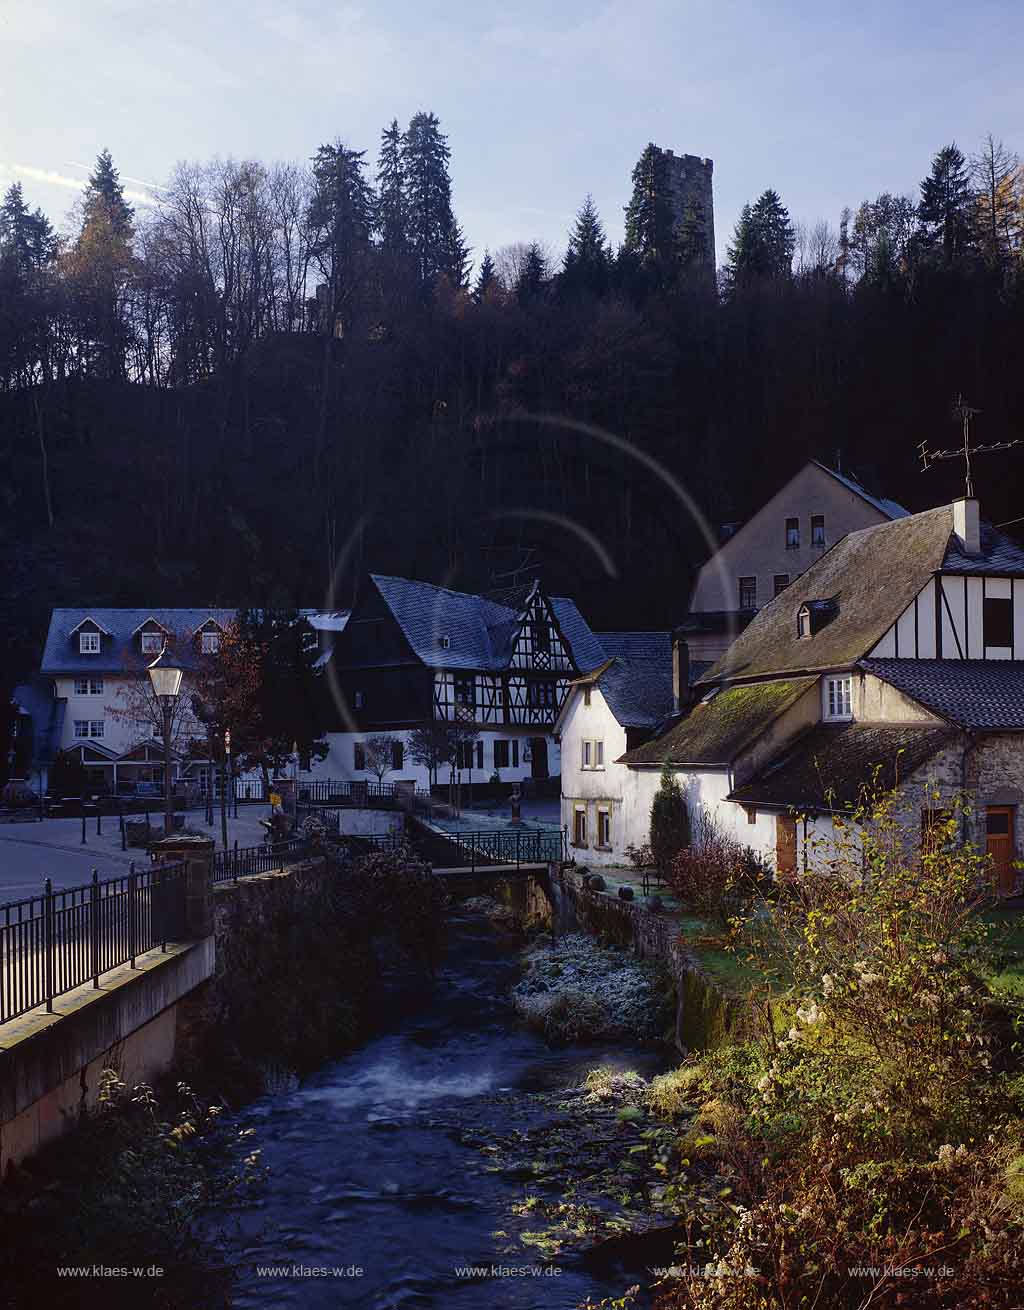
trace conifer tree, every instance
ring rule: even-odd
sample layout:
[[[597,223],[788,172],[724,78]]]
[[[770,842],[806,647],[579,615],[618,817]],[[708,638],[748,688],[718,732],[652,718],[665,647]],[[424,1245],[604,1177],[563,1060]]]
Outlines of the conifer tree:
[[[113,236],[124,242],[130,241],[133,232],[134,210],[126,201],[118,173],[109,150],[104,148],[97,158],[96,165],[86,184],[83,201],[84,229],[94,224],[102,223],[108,226]]]
[[[974,199],[965,157],[954,142],[938,151],[933,160],[930,175],[921,182],[921,199],[918,209],[923,243],[926,249],[941,257],[946,265],[969,251],[972,243],[972,215]]]
[[[402,135],[396,119],[382,132],[376,179],[377,189],[377,204],[376,225],[382,248],[387,252],[402,253],[407,249],[409,242],[405,171],[402,154]]]
[[[733,241],[728,250],[726,273],[728,283],[734,287],[758,278],[786,277],[790,275],[795,244],[795,232],[788,213],[777,192],[770,188],[765,190],[753,205],[745,204],[735,227]]]
[[[450,235],[448,245],[448,262],[446,274],[452,286],[458,289],[465,289],[469,282],[470,258],[473,249],[466,244],[461,226],[456,221]]]
[[[13,183],[5,194],[0,210],[0,258],[12,261],[20,277],[26,277],[44,267],[54,257],[56,244],[50,222],[41,209],[30,211],[25,202],[21,183]]]
[[[666,270],[672,265],[675,252],[675,223],[670,180],[664,152],[649,142],[632,173],[633,192],[625,211],[625,249],[645,264],[652,264]]]
[[[497,285],[495,263],[489,251],[485,249],[484,255],[478,270],[476,283],[473,292],[474,300],[478,303],[483,303],[489,298],[489,294]]]
[[[328,303],[321,322],[324,330],[332,334],[344,333],[352,324],[357,314],[359,291],[363,282],[375,207],[374,196],[364,177],[365,153],[349,149],[340,142],[321,146],[313,160],[314,189],[307,218],[311,255],[326,281]]]
[[[402,165],[405,173],[410,245],[416,260],[419,278],[424,287],[430,287],[439,275],[448,274],[454,280],[461,277],[464,269],[455,270],[460,250],[465,257],[465,248],[457,229],[451,203],[451,184],[448,167],[450,152],[445,135],[441,132],[438,118],[433,113],[421,112],[413,117],[402,140]]]
[[[560,280],[563,289],[571,291],[584,290],[601,297],[607,290],[611,263],[611,255],[603,225],[589,193],[582,208],[578,211],[564,260]]]
[[[525,305],[532,303],[540,298],[544,290],[548,277],[547,262],[543,251],[538,242],[533,241],[527,249],[515,288],[515,292],[520,304]]]
[[[691,828],[688,807],[677,779],[666,764],[662,770],[659,787],[652,802],[650,817],[650,845],[653,858],[662,879],[666,878],[676,854],[691,843]]]

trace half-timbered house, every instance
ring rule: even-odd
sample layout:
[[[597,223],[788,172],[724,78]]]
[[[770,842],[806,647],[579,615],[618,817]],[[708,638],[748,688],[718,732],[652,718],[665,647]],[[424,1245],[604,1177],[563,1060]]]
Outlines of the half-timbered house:
[[[547,595],[538,582],[503,592],[472,594],[408,579],[371,574],[336,641],[325,674],[335,705],[335,729],[328,734],[329,754],[300,776],[373,780],[365,745],[368,738],[383,735],[392,738],[392,754],[385,782],[412,782],[419,787],[448,780],[452,766],[470,783],[486,782],[496,774],[500,782],[542,781],[559,775],[560,757],[552,729],[572,680],[606,659],[599,634],[593,633],[570,598]],[[454,761],[432,766],[417,749],[415,731],[429,724],[462,729]]]
[[[850,533],[758,613],[721,660],[696,681],[693,707],[663,734],[621,756],[623,802],[615,855],[646,839],[652,798],[664,766],[678,775],[693,810],[705,810],[717,824],[785,873],[807,864],[838,816],[847,821],[868,786],[895,787],[904,828],[925,833],[934,810],[965,792],[970,802],[966,833],[995,860],[1002,889],[1010,892],[1020,880],[1015,864],[1022,854],[1021,807],[1024,803],[1024,550],[980,519],[977,500],[966,500]]]

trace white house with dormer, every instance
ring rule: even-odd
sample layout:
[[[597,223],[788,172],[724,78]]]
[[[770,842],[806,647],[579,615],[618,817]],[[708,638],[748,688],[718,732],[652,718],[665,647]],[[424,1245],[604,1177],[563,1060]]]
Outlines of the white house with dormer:
[[[146,668],[168,644],[186,671],[182,695],[187,695],[188,668],[205,655],[214,655],[236,612],[228,609],[130,609],[98,607],[54,609],[51,617],[38,676],[15,692],[15,702],[29,708],[34,734],[30,784],[45,792],[50,768],[57,752],[66,752],[79,761],[94,780],[95,790],[130,792],[137,783],[163,783],[163,746],[151,723],[131,718],[131,690],[146,674]],[[209,773],[182,751],[173,762],[175,778],[190,775],[202,786]],[[203,740],[203,728],[195,723],[195,738]]]

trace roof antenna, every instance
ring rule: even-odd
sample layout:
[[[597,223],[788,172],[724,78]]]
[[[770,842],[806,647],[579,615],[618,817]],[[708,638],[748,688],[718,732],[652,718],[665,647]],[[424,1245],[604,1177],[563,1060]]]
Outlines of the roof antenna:
[[[936,460],[963,458],[965,471],[965,497],[974,498],[974,491],[970,456],[1013,448],[1024,444],[1024,439],[1017,439],[985,445],[971,445],[970,436],[971,418],[982,411],[965,403],[962,395],[958,395],[953,407],[953,414],[962,424],[963,444],[960,448],[944,450],[930,450],[927,445],[927,441],[922,441],[918,447],[922,465],[921,471],[927,471]]]

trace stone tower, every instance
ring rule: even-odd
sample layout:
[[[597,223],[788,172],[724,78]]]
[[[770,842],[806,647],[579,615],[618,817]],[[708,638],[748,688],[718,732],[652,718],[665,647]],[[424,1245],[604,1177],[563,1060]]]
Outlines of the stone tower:
[[[705,261],[713,274],[716,266],[713,196],[713,163],[711,159],[687,154],[677,155],[670,149],[660,151],[666,166],[672,189],[672,204],[677,224],[681,222],[690,201],[694,202],[703,212],[706,236]]]

